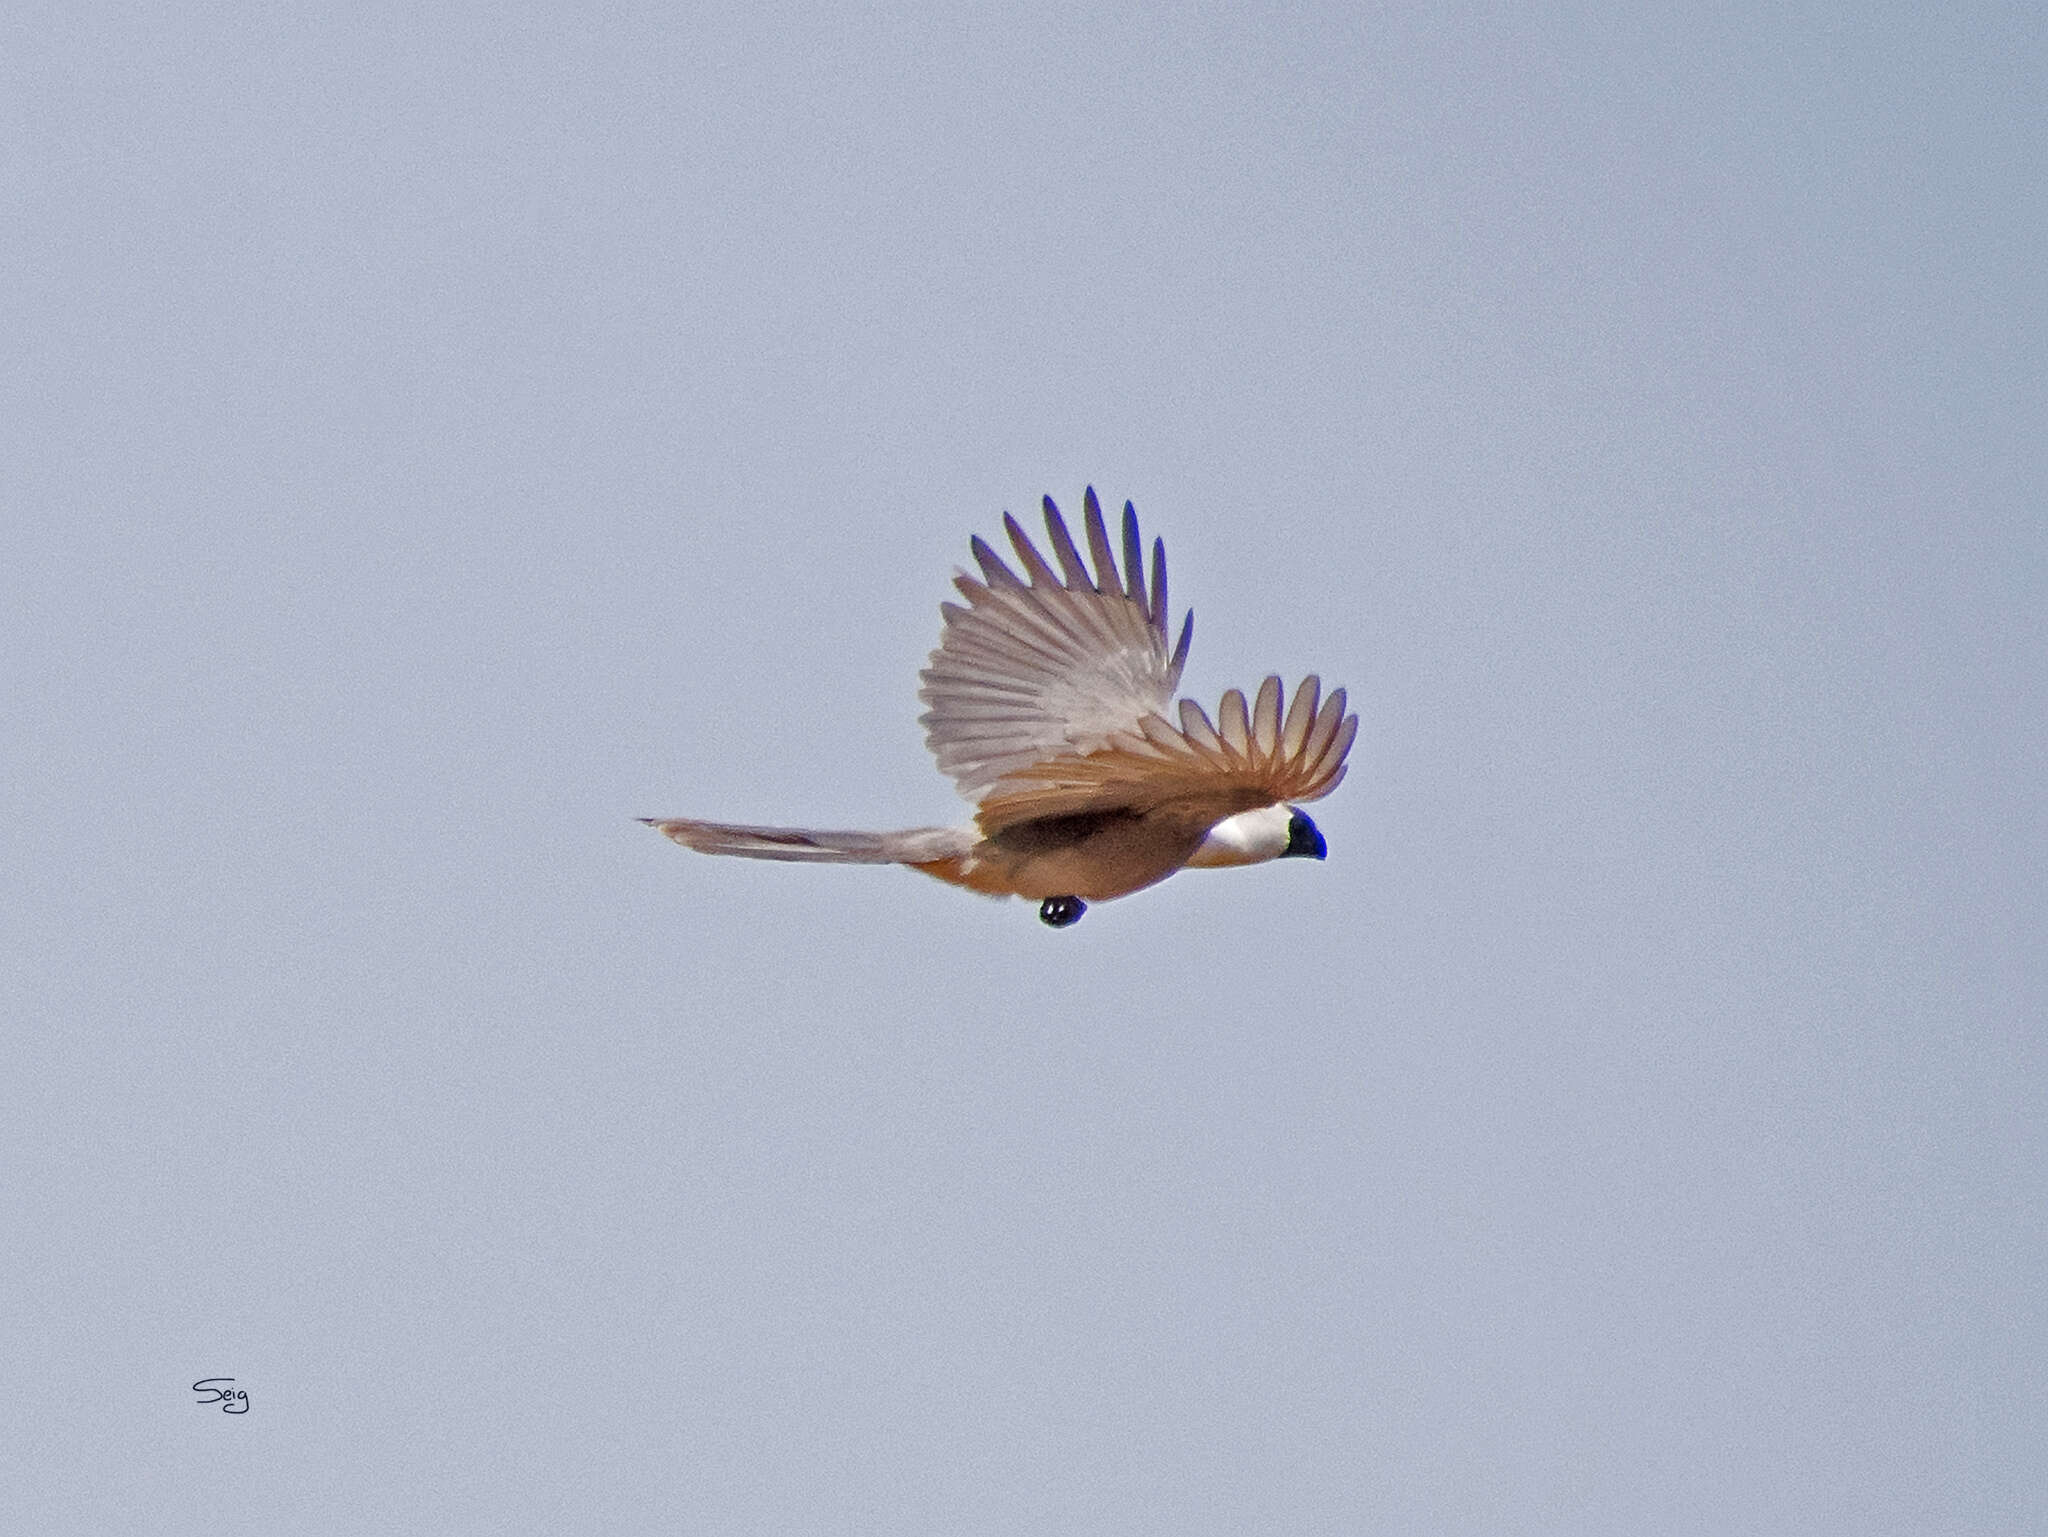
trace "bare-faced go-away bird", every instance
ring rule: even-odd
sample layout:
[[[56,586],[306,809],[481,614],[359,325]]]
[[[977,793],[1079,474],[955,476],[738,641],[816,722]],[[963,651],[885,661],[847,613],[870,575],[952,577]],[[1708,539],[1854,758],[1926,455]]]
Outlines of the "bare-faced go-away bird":
[[[1128,895],[1184,869],[1242,865],[1295,856],[1326,858],[1325,838],[1296,802],[1317,800],[1338,786],[1359,724],[1341,687],[1322,699],[1318,677],[1307,676],[1285,710],[1280,677],[1267,676],[1251,702],[1236,688],[1225,693],[1214,721],[1196,702],[1174,698],[1192,637],[1191,611],[1170,650],[1164,541],[1154,540],[1149,584],[1134,508],[1123,508],[1121,573],[1092,487],[1083,504],[1092,575],[1051,498],[1043,506],[1056,571],[1008,513],[1003,523],[1025,574],[1020,578],[979,536],[970,545],[983,577],[955,576],[964,604],[944,603],[941,642],[921,676],[928,746],[975,810],[972,824],[877,833],[742,825],[683,819],[643,819],[677,843],[700,852],[791,862],[901,864],[979,893],[1037,900],[1043,922],[1057,928],[1076,923],[1089,903]]]

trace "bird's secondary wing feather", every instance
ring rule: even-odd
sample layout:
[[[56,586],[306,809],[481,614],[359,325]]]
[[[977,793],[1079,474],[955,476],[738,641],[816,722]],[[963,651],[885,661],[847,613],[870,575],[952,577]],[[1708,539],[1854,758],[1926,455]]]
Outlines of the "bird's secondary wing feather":
[[[975,801],[1005,776],[1050,759],[1086,756],[1170,705],[1192,638],[1189,612],[1175,646],[1168,648],[1166,573],[1163,542],[1154,540],[1149,583],[1134,509],[1126,503],[1122,525],[1123,567],[1120,572],[1094,489],[1084,499],[1084,527],[1092,573],[1050,497],[1043,506],[1055,568],[1008,514],[1004,525],[1025,575],[1019,576],[979,537],[970,544],[983,579],[960,574],[955,583],[966,604],[946,603],[941,643],[921,676],[928,746],[965,797]]]

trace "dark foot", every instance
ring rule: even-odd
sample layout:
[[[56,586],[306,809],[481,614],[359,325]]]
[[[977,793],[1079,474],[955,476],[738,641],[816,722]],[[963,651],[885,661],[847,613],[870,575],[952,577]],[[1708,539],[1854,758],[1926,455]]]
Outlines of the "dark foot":
[[[1077,922],[1086,910],[1086,903],[1077,897],[1070,896],[1049,897],[1042,902],[1039,916],[1044,923],[1055,928],[1063,928]]]

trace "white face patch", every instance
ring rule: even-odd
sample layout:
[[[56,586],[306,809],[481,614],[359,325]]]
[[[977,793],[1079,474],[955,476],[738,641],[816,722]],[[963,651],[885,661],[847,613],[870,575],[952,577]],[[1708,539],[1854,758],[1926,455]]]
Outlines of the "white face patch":
[[[1218,867],[1260,863],[1279,858],[1288,846],[1293,807],[1282,803],[1231,816],[1212,827],[1187,864],[1191,867]]]

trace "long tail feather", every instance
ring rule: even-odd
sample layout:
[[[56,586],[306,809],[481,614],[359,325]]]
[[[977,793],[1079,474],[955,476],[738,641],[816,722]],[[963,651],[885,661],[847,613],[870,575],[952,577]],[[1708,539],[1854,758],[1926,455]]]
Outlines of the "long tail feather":
[[[921,828],[890,832],[869,832],[735,825],[691,819],[640,819],[684,847],[705,853],[794,862],[885,864],[920,864],[959,856],[972,847],[978,836],[972,828]]]

